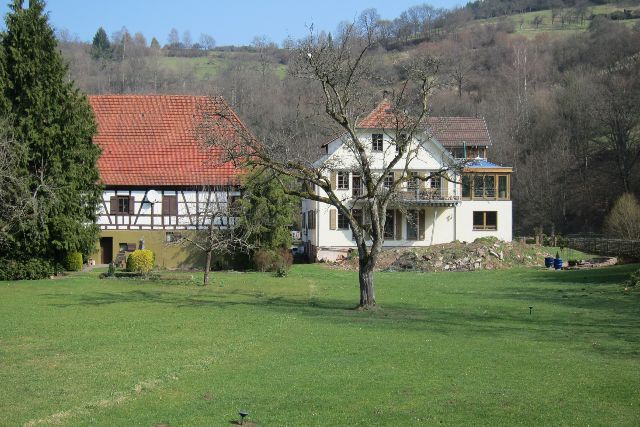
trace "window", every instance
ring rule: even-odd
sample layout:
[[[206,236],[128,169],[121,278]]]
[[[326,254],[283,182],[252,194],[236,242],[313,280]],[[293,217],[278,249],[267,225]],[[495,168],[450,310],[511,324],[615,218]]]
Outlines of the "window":
[[[486,175],[484,178],[484,182],[485,192],[484,197],[489,198],[495,198],[496,194],[495,187],[495,176],[493,175]]]
[[[432,189],[440,189],[441,187],[441,178],[439,177],[431,177],[429,180],[429,187]]]
[[[166,232],[165,239],[166,242],[169,243],[176,242],[182,239],[182,235],[179,234],[174,232]]]
[[[121,243],[123,242],[119,243],[119,251],[122,252],[132,252],[136,250],[138,248],[137,247],[136,243]]]
[[[469,198],[500,199],[508,200],[510,196],[509,191],[509,176],[505,174],[469,174],[462,177],[462,198]]]
[[[130,207],[130,201],[128,197],[118,197],[118,213],[129,213]]]
[[[419,188],[419,185],[418,172],[412,171],[414,172],[410,172],[410,177],[408,181],[407,182],[407,189],[410,190],[415,190]]]
[[[349,229],[349,224],[346,214],[345,216],[342,212],[338,211],[337,216],[337,228],[342,230]]]
[[[464,159],[465,157],[465,148],[453,148],[451,151],[452,155],[457,159]]]
[[[466,198],[470,198],[471,196],[471,188],[472,190],[471,177],[468,175],[463,175],[462,178],[462,197]]]
[[[473,230],[497,230],[497,211],[473,211]]]
[[[353,197],[358,197],[362,196],[363,192],[362,180],[360,176],[354,173],[352,176],[352,193]]]
[[[406,218],[407,236],[407,240],[418,240],[419,228],[419,214],[417,210],[408,210],[407,213]]]
[[[384,176],[383,185],[385,189],[390,189],[393,185],[395,180],[393,171]]]
[[[316,219],[314,210],[311,210],[307,212],[307,217],[308,215],[307,221],[308,229],[315,229]]]
[[[501,199],[506,199],[509,197],[507,175],[498,175],[498,197]]]
[[[390,240],[394,240],[395,234],[394,236],[395,230],[395,216],[393,210],[387,210],[385,215],[386,219],[385,218],[384,234],[384,238]]]
[[[383,151],[383,134],[372,134],[372,151],[377,151],[379,152]]]
[[[178,209],[177,196],[170,196],[164,195],[162,199],[162,215],[169,216],[174,216],[178,214]]]
[[[121,214],[127,215],[135,213],[133,212],[134,202],[133,197],[127,196],[115,196],[110,198],[110,214],[115,215]]]
[[[473,195],[474,193],[474,197],[482,198],[484,195],[484,177],[481,175],[475,175],[474,178],[473,182],[474,190]]]
[[[349,172],[344,172],[341,171],[337,172],[337,189],[349,189]]]

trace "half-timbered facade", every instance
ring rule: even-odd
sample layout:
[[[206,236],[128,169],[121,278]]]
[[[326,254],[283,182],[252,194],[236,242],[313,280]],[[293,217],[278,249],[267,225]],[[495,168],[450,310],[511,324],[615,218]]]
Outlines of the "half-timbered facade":
[[[513,169],[488,162],[486,156],[492,142],[484,119],[469,117],[437,117],[427,119],[423,132],[418,132],[409,147],[418,147],[405,170],[405,161],[399,163],[389,176],[389,186],[403,174],[416,175],[416,180],[408,179],[387,207],[384,246],[389,247],[425,246],[456,241],[472,241],[479,237],[493,236],[506,241],[512,240],[512,209],[510,193],[510,176]],[[347,220],[334,206],[310,200],[302,200],[303,242],[312,259],[331,259],[356,246]],[[326,173],[337,196],[347,204],[355,215],[361,215],[359,207],[363,186],[352,151],[341,136],[323,146],[324,154],[317,162],[325,166]],[[373,170],[381,170],[396,155],[395,141],[402,136],[394,135],[391,130],[395,121],[389,103],[383,102],[359,123],[358,135],[364,146],[369,148],[368,154]],[[451,169],[441,178],[425,179],[432,173],[444,169]],[[315,191],[325,194],[318,186]]]
[[[145,95],[98,95],[88,97],[98,123],[98,131],[93,141],[103,149],[98,165],[104,189],[102,204],[99,209],[97,222],[101,230],[100,242],[96,258],[99,263],[119,262],[131,251],[141,247],[153,250],[156,255],[156,265],[168,268],[197,266],[201,260],[201,254],[191,252],[186,248],[170,244],[180,237],[181,231],[205,227],[212,207],[221,205],[240,195],[238,184],[239,170],[230,164],[222,164],[217,151],[202,144],[198,132],[204,117],[214,117],[221,110],[227,118],[212,126],[208,120],[207,132],[219,132],[231,138],[236,129],[243,125],[234,113],[229,121],[230,109],[223,99],[193,96]]]

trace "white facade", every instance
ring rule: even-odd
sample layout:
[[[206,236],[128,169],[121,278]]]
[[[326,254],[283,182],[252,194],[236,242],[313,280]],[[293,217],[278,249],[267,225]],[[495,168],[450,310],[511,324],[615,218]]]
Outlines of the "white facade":
[[[428,200],[418,200],[391,202],[387,210],[388,218],[388,231],[384,243],[384,247],[403,247],[426,246],[456,241],[471,242],[480,237],[493,236],[505,241],[512,240],[512,206],[508,190],[497,192],[497,182],[508,185],[510,169],[486,163],[489,167],[468,169],[483,177],[485,169],[492,177],[493,188],[491,192],[482,190],[481,197],[471,194],[463,194],[462,177],[457,173],[447,172],[447,179],[443,178],[434,183],[430,180],[413,185],[405,183],[400,192],[411,196],[415,190],[416,199],[422,199],[418,194],[428,194]],[[302,239],[311,255],[321,259],[331,259],[355,246],[351,230],[340,219],[336,208],[327,204],[306,199],[302,203],[303,226]],[[359,206],[350,202],[354,199],[355,173],[359,168],[348,145],[338,139],[328,144],[326,153],[316,165],[326,167],[325,176],[331,180],[336,193],[344,203],[356,210]],[[431,173],[445,169],[455,161],[447,149],[433,139],[425,138],[425,140],[414,140],[410,146],[414,153],[394,166],[393,172],[400,175],[406,171],[426,177]],[[368,155],[374,170],[382,171],[395,155],[394,139],[380,130],[361,131],[360,138],[364,145],[370,149]],[[382,135],[382,150],[372,151],[373,135]],[[326,194],[317,186],[315,190],[320,196]],[[483,197],[488,193],[493,197]]]
[[[142,189],[131,190],[121,189],[108,189],[103,192],[103,200],[98,211],[97,223],[102,230],[170,230],[193,229],[206,224],[206,213],[224,205],[229,197],[234,198],[240,196],[240,192],[236,189],[230,191],[225,189],[205,190],[176,190]],[[148,197],[151,193],[155,197]]]

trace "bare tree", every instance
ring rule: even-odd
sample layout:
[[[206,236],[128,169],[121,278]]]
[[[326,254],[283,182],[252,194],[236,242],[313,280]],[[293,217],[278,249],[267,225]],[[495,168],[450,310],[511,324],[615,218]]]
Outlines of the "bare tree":
[[[200,34],[199,43],[201,45],[203,49],[207,50],[211,50],[216,46],[216,42],[214,38],[210,35],[205,33]]]
[[[440,62],[431,56],[420,56],[402,65],[404,78],[396,84],[391,84],[379,75],[372,54],[378,44],[372,27],[363,29],[349,24],[335,39],[313,33],[298,44],[291,68],[294,75],[309,82],[309,101],[324,110],[328,125],[343,134],[342,139],[345,148],[352,156],[348,165],[337,164],[332,161],[318,162],[300,155],[300,145],[290,142],[298,136],[275,132],[260,141],[241,129],[237,129],[238,139],[218,138],[219,132],[203,132],[202,137],[209,143],[226,154],[225,161],[233,161],[252,166],[264,166],[280,174],[294,177],[302,186],[283,186],[287,193],[334,206],[344,215],[352,229],[359,256],[359,308],[368,309],[376,305],[374,290],[373,273],[383,245],[387,206],[397,200],[402,184],[415,179],[424,180],[444,176],[450,168],[446,167],[425,176],[416,177],[409,173],[410,164],[421,153],[421,142],[430,137],[424,126],[430,107],[430,96],[439,83],[437,77]],[[380,170],[374,165],[368,143],[359,137],[358,124],[363,115],[369,112],[386,88],[390,106],[384,127],[393,147],[389,152],[389,161]],[[334,190],[330,176],[331,170],[347,167],[361,175],[362,191],[355,199],[345,199]],[[234,124],[234,114],[230,110],[204,120],[214,125],[222,120]],[[393,181],[388,179],[393,170]],[[355,207],[364,215],[356,214]]]
[[[186,49],[190,49],[192,46],[192,39],[191,34],[189,30],[185,30],[183,33],[182,38],[182,43],[184,48]]]
[[[207,196],[206,200],[197,200],[196,229],[187,231],[174,242],[168,243],[173,245],[190,246],[204,253],[206,257],[203,284],[208,286],[213,254],[223,256],[248,251],[251,247],[250,239],[251,231],[247,224],[239,225],[238,217],[242,214],[242,205],[236,202],[229,189],[222,191],[214,187],[205,187],[199,193]]]
[[[179,34],[176,28],[172,28],[169,33],[168,38],[168,47],[171,48],[179,48],[180,46],[180,41]]]

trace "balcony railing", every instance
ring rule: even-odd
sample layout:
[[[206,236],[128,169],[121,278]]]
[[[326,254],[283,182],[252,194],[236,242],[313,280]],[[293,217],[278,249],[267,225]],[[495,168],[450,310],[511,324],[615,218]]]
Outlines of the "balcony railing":
[[[397,197],[397,201],[412,202],[453,202],[461,200],[460,196],[447,194],[440,189],[434,188],[422,189],[412,189],[398,192]]]
[[[394,200],[402,202],[451,202],[460,201],[461,197],[458,195],[450,195],[438,188],[418,188],[416,189],[410,189],[397,191]],[[352,197],[357,198],[362,197],[364,193],[364,188],[352,188]]]

